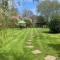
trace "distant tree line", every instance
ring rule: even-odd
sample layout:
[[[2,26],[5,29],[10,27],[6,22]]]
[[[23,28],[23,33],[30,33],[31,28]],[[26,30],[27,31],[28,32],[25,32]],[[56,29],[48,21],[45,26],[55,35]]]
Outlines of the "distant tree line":
[[[39,27],[44,28],[42,27],[47,27],[51,30],[49,31],[56,32],[60,32],[60,21],[59,23],[60,19],[60,2],[57,0],[45,0],[40,2],[40,0],[31,0],[34,2],[32,3],[37,2],[39,3],[37,4],[36,5],[37,11],[37,15],[34,15],[32,11],[27,9],[26,9],[23,11],[22,20],[24,20],[26,22],[27,26],[28,26],[31,27],[29,26],[34,27]],[[10,9],[12,10],[9,10],[8,3],[9,0],[1,0],[2,2],[0,4],[0,18],[1,16],[0,23],[0,28],[2,24],[3,27],[7,27],[11,26],[16,27],[16,23],[18,22],[18,19],[11,19],[12,16],[18,16],[18,14],[13,6],[13,8]],[[19,18],[20,19],[21,21],[21,18]],[[23,1],[24,1],[25,0],[23,0]],[[26,19],[27,18],[29,19]]]
[[[46,21],[48,28],[49,26],[50,32],[60,32],[60,21],[59,23],[60,19],[60,2],[57,0],[45,0],[41,2],[39,2],[39,4],[37,6],[37,12],[41,14],[40,15],[44,16],[45,17],[45,21]],[[52,17],[53,17],[53,18],[52,19]]]

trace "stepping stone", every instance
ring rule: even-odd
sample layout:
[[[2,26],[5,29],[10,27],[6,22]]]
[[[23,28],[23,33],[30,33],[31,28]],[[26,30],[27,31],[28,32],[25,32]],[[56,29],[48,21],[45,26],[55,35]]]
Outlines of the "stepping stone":
[[[33,40],[28,40],[30,42]]]
[[[36,55],[41,53],[41,51],[39,50],[35,50],[31,52],[34,54],[36,54]]]
[[[56,57],[55,56],[47,55],[45,58],[45,60],[56,60]]]
[[[31,48],[31,49],[35,46],[29,45],[31,46],[26,46],[27,48]]]

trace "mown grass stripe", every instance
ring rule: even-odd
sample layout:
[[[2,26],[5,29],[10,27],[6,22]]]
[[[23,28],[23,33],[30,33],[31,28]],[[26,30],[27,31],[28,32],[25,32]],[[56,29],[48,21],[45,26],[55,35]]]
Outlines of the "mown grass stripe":
[[[24,53],[23,46],[24,48],[24,42],[25,44],[28,34],[29,36],[29,31],[27,30],[24,35],[24,38],[23,36],[21,41],[18,41],[18,45],[20,48],[21,53]]]
[[[13,36],[10,37],[12,38],[7,38],[4,43],[6,43],[4,45],[9,43],[13,41],[15,39],[17,38],[15,37],[19,37],[18,36],[21,32],[20,30],[17,34],[16,32],[16,36],[14,36],[15,34],[15,32]]]
[[[14,43],[17,42],[21,35],[22,38],[23,34],[25,34],[25,32],[22,33],[22,31],[20,35],[16,37],[17,38],[13,40],[9,43],[2,47],[2,49],[6,48],[7,47],[8,48],[12,43],[13,45],[13,41]]]

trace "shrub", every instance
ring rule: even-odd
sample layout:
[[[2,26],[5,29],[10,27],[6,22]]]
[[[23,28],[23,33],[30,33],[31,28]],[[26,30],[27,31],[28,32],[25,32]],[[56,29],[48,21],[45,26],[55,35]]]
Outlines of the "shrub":
[[[49,21],[49,26],[50,32],[55,33],[59,33],[60,31],[60,15],[56,15],[52,16],[50,23]]]
[[[21,20],[22,19],[18,20],[17,27],[20,28],[25,28],[26,27],[26,23],[23,19]]]
[[[28,27],[32,27],[32,19],[28,18],[24,18],[25,23],[26,21],[26,26]]]

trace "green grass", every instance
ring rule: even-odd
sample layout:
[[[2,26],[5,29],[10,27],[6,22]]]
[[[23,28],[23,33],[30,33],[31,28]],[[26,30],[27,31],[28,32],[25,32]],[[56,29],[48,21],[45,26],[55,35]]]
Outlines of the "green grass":
[[[48,55],[52,55],[58,57],[57,60],[60,60],[60,34],[54,34],[48,33],[49,30],[45,28],[33,28],[19,29],[15,28],[17,29],[13,28],[15,29],[12,28],[12,29],[7,28],[9,29],[0,30],[0,60],[44,60],[44,58]],[[35,47],[32,49],[26,48],[26,44],[27,46],[26,42],[29,40],[32,40],[32,45]],[[41,50],[42,53],[38,55],[33,55],[31,51],[34,50],[37,49]]]

